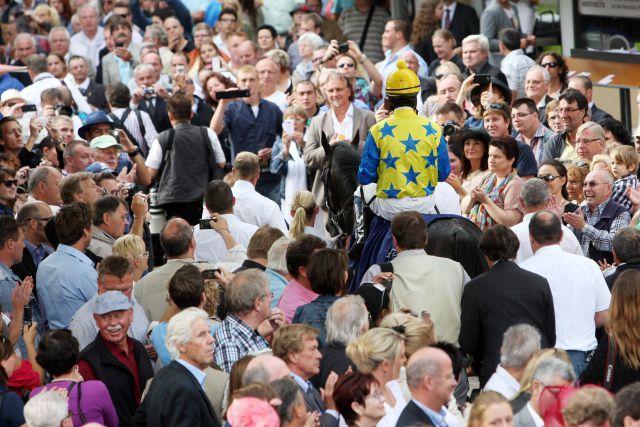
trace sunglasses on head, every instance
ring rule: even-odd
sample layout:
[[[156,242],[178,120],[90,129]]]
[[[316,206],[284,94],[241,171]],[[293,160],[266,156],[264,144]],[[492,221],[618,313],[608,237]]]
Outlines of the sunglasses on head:
[[[354,68],[355,66],[355,64],[353,63],[343,63],[338,65],[338,68]]]

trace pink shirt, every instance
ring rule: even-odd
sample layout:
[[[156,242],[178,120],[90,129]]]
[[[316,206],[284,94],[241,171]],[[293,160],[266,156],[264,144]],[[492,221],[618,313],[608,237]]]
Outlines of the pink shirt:
[[[311,290],[306,288],[293,278],[285,287],[277,307],[283,312],[288,323],[291,323],[297,308],[302,305],[307,304],[315,300],[319,295]]]

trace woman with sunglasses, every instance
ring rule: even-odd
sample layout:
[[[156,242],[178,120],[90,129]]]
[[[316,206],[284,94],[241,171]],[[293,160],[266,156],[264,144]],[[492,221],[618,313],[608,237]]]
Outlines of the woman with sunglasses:
[[[18,182],[15,175],[16,175],[14,170],[1,168],[0,171],[0,216],[8,215],[13,216],[14,214],[14,207],[16,203],[17,191],[17,186]]]
[[[548,71],[551,76],[547,93],[551,97],[556,99],[568,88],[568,67],[565,61],[561,55],[555,52],[543,52],[538,58],[536,62]]]
[[[578,205],[569,201],[569,195],[567,191],[567,169],[559,160],[550,160],[542,163],[539,167],[537,177],[546,182],[551,194],[554,198],[557,205],[562,207],[564,212],[574,212],[578,207]]]
[[[354,91],[354,98],[364,102],[373,112],[376,102],[380,97],[383,84],[383,77],[373,63],[367,59],[361,52],[357,44],[352,41],[347,41],[349,49],[346,53],[336,55],[336,64],[338,71],[346,77],[351,80]]]
[[[368,427],[375,427],[385,415],[384,396],[381,391],[380,384],[372,374],[366,374],[358,372],[349,372],[342,376],[335,385],[333,396],[336,408],[345,421],[347,426]]]
[[[359,372],[372,375],[380,385],[380,391],[384,399],[385,416],[375,425],[379,427],[395,426],[407,402],[403,395],[399,381],[401,367],[406,363],[405,347],[403,333],[398,331],[405,328],[379,328],[369,330],[355,341],[348,345],[346,352],[347,356],[353,361]]]
[[[461,209],[482,231],[495,224],[501,224],[510,227],[520,222],[523,216],[522,207],[520,201],[520,193],[523,181],[516,174],[514,169],[518,154],[518,145],[512,137],[506,136],[492,138],[489,144],[488,157],[488,167],[491,173],[461,201]]]
[[[601,338],[588,366],[582,373],[580,377],[580,384],[595,384],[600,385],[615,393],[626,385],[640,380],[640,330],[638,326],[640,319],[640,271],[630,269],[624,272],[617,277],[611,290],[611,300],[608,312],[608,321],[605,326],[606,334]],[[610,369],[610,381],[605,380]]]

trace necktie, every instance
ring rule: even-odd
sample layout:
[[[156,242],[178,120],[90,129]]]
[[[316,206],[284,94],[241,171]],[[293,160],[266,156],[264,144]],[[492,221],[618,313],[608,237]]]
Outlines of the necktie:
[[[316,410],[322,413],[323,409],[322,410],[323,405],[321,397],[310,382],[306,382],[308,386],[306,394],[310,397],[312,402],[313,402],[315,407],[314,410]]]
[[[445,14],[444,25],[445,29],[449,29],[451,22],[450,9],[448,8],[446,9],[445,10]]]

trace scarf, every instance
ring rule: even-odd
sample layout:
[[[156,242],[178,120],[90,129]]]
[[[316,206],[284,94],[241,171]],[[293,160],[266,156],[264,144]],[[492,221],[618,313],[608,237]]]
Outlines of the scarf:
[[[494,173],[490,173],[482,182],[481,187],[487,194],[490,199],[495,202],[499,199],[504,189],[514,177],[513,172],[498,182],[498,178]],[[495,221],[487,212],[485,207],[481,202],[476,202],[469,212],[469,219],[477,225],[482,231],[494,225]]]

